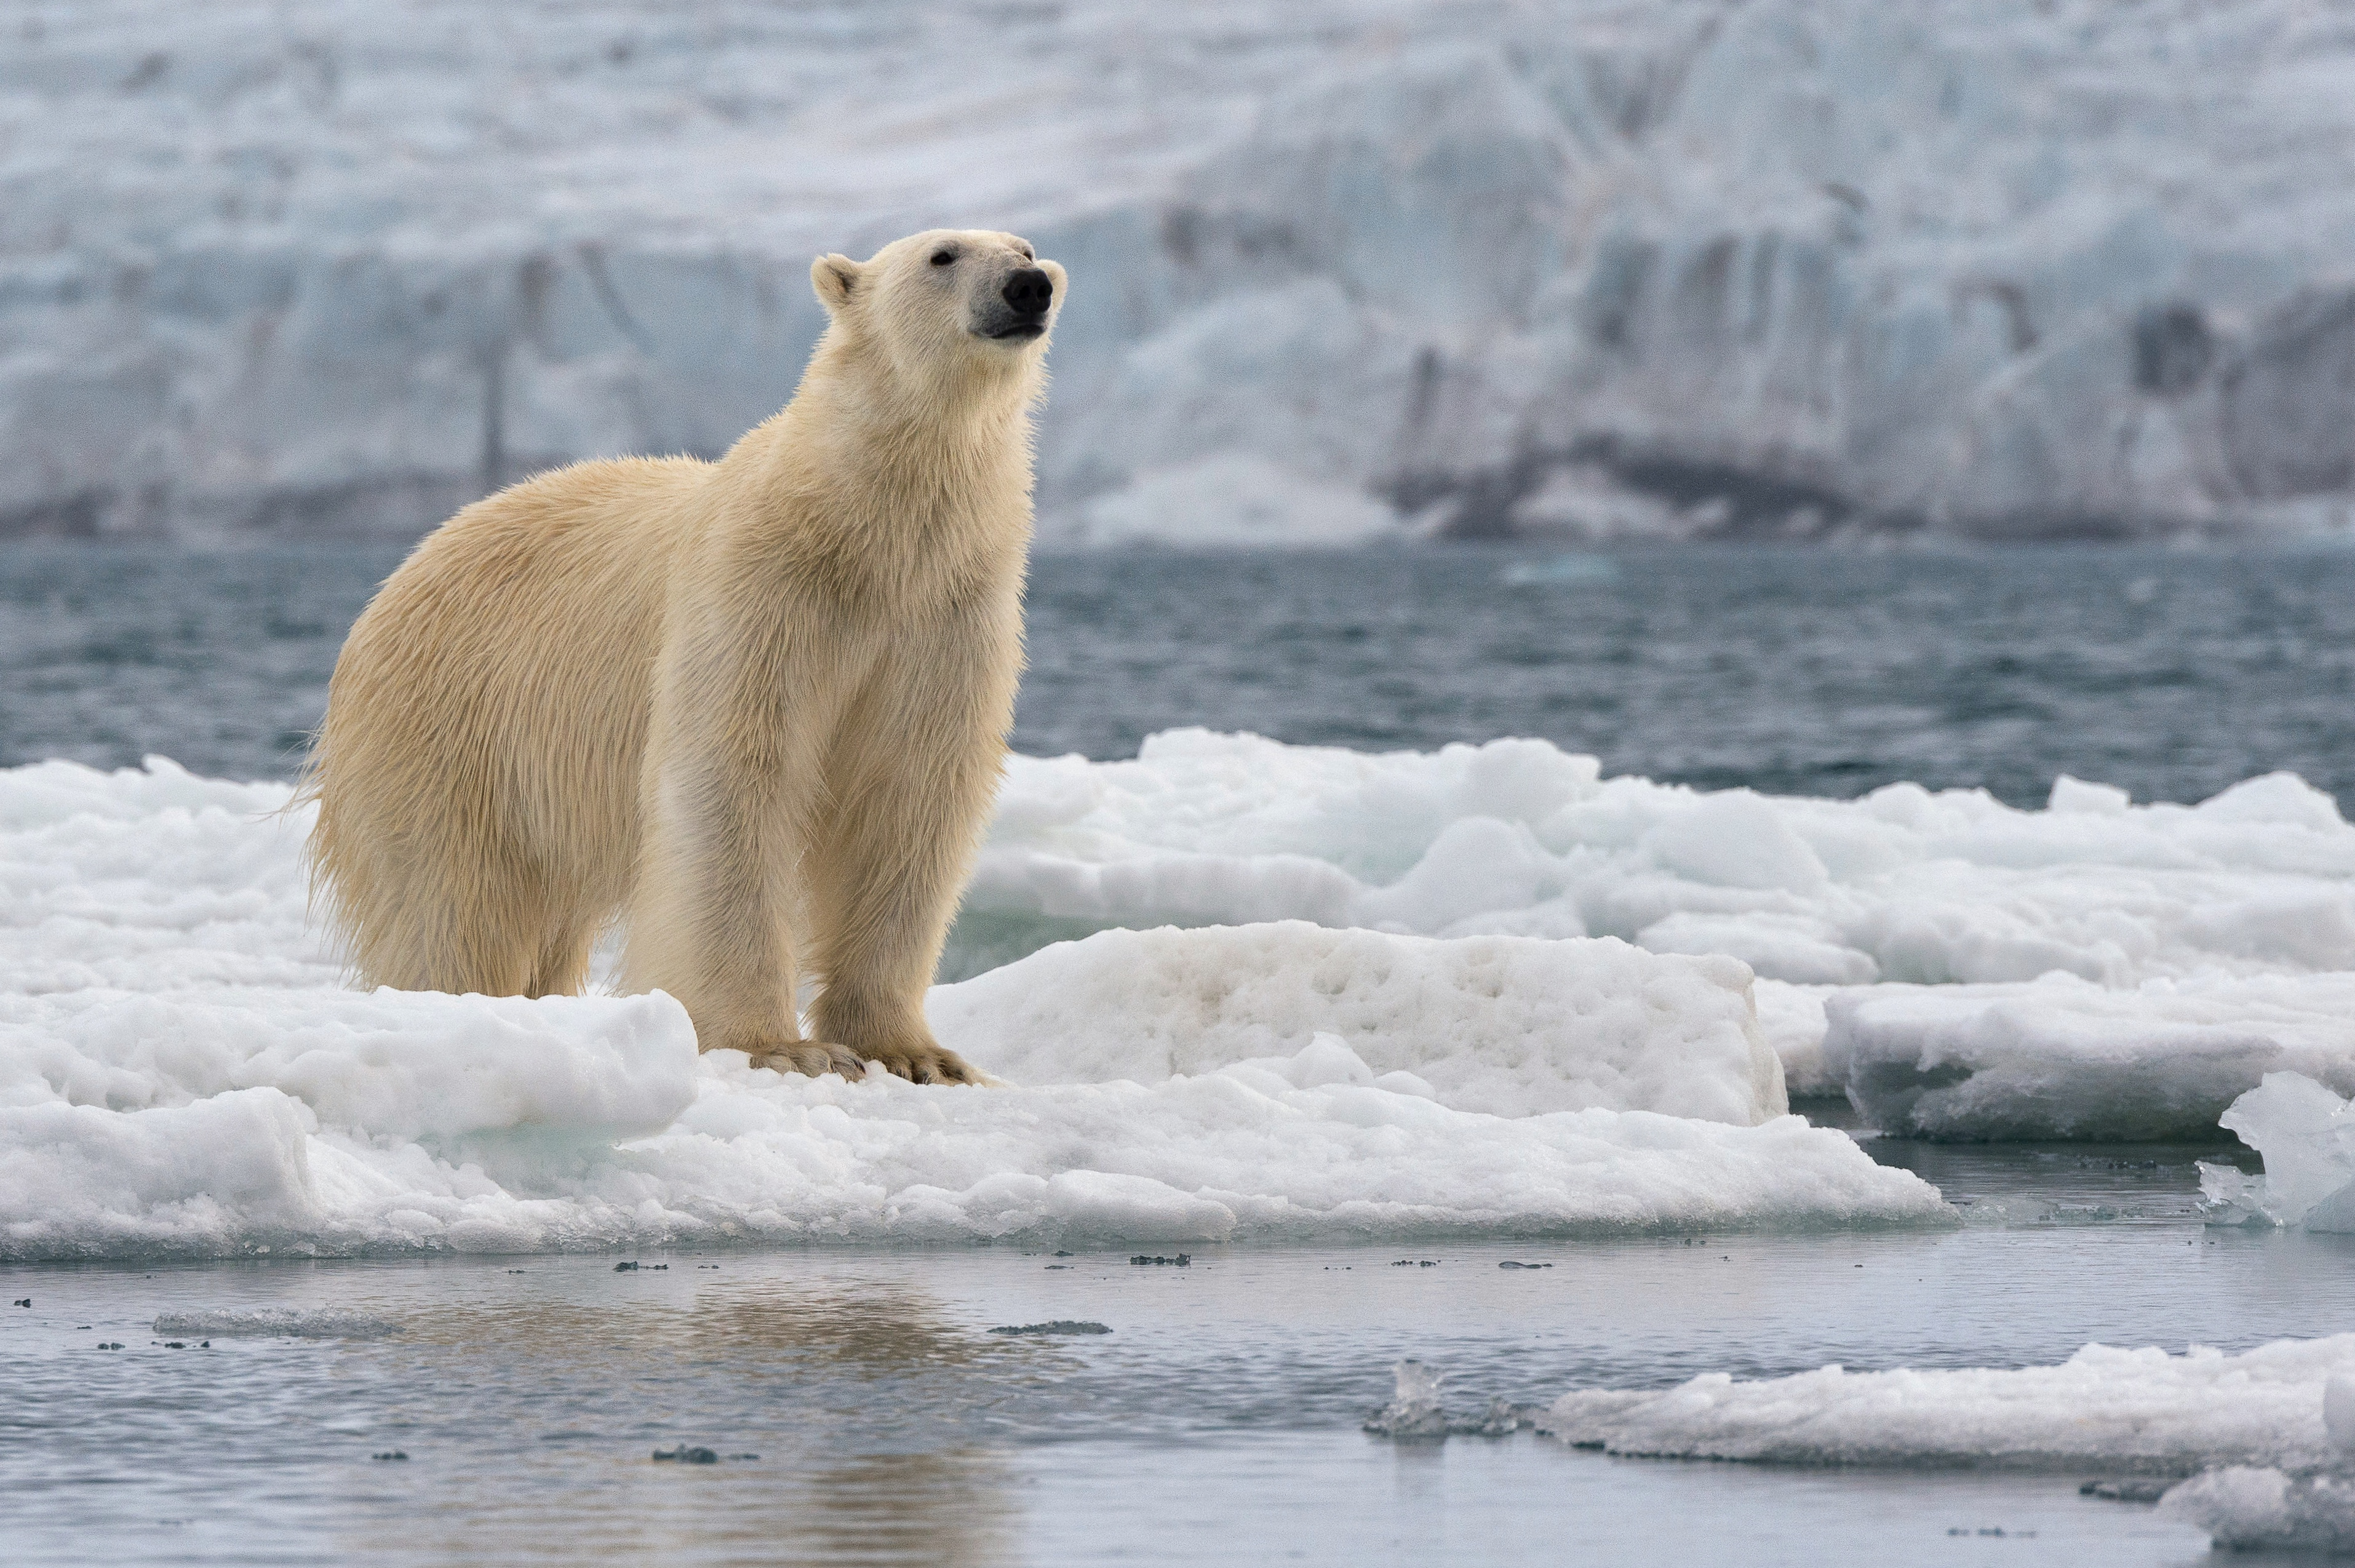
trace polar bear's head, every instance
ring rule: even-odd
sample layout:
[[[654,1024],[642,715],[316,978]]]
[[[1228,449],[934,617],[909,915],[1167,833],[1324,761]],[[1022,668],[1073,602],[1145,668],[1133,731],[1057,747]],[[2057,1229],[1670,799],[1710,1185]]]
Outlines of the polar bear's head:
[[[1037,366],[1063,299],[1068,281],[1060,264],[1038,258],[1032,246],[1019,236],[997,231],[935,229],[895,240],[862,263],[836,253],[819,257],[812,266],[813,287],[833,319],[837,332],[879,347],[900,371],[927,379],[961,370],[990,371]]]

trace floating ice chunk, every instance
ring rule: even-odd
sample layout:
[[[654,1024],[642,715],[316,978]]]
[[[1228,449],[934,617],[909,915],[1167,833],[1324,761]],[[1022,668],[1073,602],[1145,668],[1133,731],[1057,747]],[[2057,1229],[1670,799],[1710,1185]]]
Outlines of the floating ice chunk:
[[[1822,1056],[1826,1074],[1843,1084],[1868,1121],[1888,1130],[1944,1138],[2159,1138],[2203,1135],[2232,1103],[2270,1072],[2296,1072],[2355,1090],[2355,974],[2293,976],[2211,976],[2117,991],[2063,976],[2017,986],[1883,987],[1828,996]]]
[[[1377,1073],[1409,1072],[1445,1105],[1507,1115],[1604,1106],[1753,1125],[1786,1111],[1779,1064],[1755,1028],[1744,967],[1725,958],[1657,955],[1612,939],[1550,942],[1497,935],[1444,940],[1292,923],[1098,933],[932,993],[927,1012],[942,1040],[997,1076],[1028,1083],[1154,1082],[1262,1058],[1293,1059],[1279,1070],[1301,1089],[1326,1082],[1297,1077],[1345,1058],[1369,1083]]]
[[[2238,1096],[2219,1121],[2264,1157],[2265,1173],[2254,1179],[2232,1168],[2201,1164],[2200,1176],[2213,1223],[2266,1221],[2319,1232],[2355,1232],[2355,1104],[2298,1072],[2267,1072],[2259,1086]],[[2347,1416],[2350,1430],[2355,1430],[2355,1393],[2350,1393]]]
[[[1449,1435],[1449,1424],[1444,1406],[1444,1373],[1413,1360],[1402,1360],[1394,1365],[1395,1390],[1391,1400],[1362,1424],[1367,1432],[1401,1439],[1439,1439]]]
[[[2355,1333],[2318,1339],[2276,1341],[2236,1356],[2195,1347],[2182,1355],[2089,1345],[2062,1365],[2015,1370],[1895,1371],[1851,1374],[1837,1365],[1790,1377],[1745,1382],[1710,1373],[1663,1392],[1578,1391],[1562,1395],[1536,1420],[1537,1428],[1566,1442],[1630,1455],[1814,1464],[1936,1465],[2104,1469],[2182,1476],[2217,1465],[2323,1467],[2342,1454],[2324,1424],[2326,1387],[2355,1371]]]
[[[235,1338],[375,1339],[398,1334],[403,1329],[400,1320],[362,1311],[334,1308],[263,1308],[241,1310],[205,1310],[163,1314],[154,1321],[153,1331],[162,1336]]]
[[[2278,1468],[2235,1466],[2211,1471],[2172,1488],[2160,1500],[2160,1513],[2209,1532],[2216,1545],[2233,1549],[2324,1552],[2335,1555],[2355,1552],[2355,1476],[2323,1474],[2293,1477]]]

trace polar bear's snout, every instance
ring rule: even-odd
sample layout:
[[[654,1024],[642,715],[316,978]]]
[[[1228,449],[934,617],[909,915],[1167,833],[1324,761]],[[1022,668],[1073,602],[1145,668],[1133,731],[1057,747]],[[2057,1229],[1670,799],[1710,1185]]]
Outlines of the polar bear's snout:
[[[1035,319],[1043,317],[1050,308],[1053,297],[1052,281],[1044,271],[1036,267],[1026,267],[1013,272],[1001,293],[1002,300],[1019,315]]]
[[[995,340],[1020,342],[1037,338],[1044,333],[1055,302],[1055,287],[1050,274],[1036,265],[1025,265],[1012,271],[999,292],[997,307],[990,310],[981,327],[983,335]]]

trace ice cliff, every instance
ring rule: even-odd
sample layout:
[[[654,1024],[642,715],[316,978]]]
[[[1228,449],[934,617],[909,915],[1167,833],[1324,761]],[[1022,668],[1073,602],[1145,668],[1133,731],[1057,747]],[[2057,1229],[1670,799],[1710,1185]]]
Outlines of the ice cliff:
[[[0,534],[412,533],[470,496],[558,460],[632,451],[715,451],[787,398],[820,319],[803,276],[809,257],[938,222],[1019,228],[1074,270],[1041,450],[1041,515],[1050,539],[1355,539],[1390,533],[1791,534],[1930,527],[1984,536],[2337,528],[2355,503],[2355,16],[2294,0],[2160,4],[1774,0],[1740,4],[1062,4],[471,7],[446,0],[188,6],[96,0],[12,9],[0,35]]]

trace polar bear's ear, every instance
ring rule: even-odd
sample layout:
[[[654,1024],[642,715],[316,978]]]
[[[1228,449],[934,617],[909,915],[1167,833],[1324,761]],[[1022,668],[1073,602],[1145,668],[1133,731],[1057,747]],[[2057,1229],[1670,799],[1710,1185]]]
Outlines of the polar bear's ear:
[[[861,270],[859,264],[847,257],[837,253],[830,253],[819,257],[814,261],[811,272],[813,286],[818,298],[830,313],[840,310],[848,303],[855,290]]]

